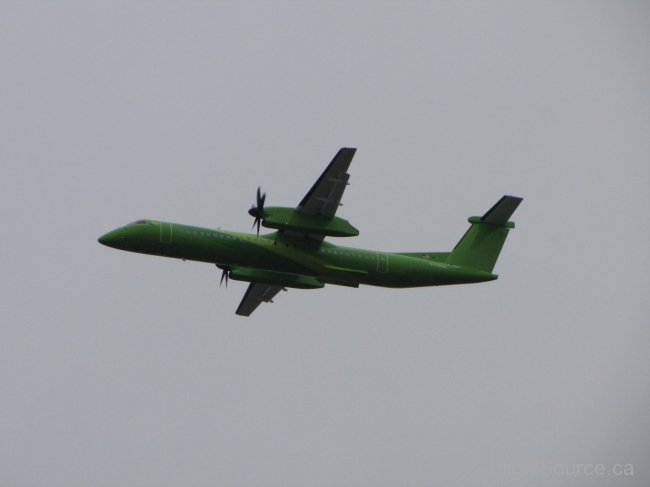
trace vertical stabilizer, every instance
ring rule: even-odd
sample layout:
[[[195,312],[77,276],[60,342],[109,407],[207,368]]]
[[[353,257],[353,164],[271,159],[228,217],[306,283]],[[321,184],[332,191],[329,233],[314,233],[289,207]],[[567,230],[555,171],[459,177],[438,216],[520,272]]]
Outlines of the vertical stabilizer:
[[[524,198],[505,195],[482,217],[469,217],[471,226],[450,254],[446,262],[450,264],[476,269],[487,272],[492,272],[507,236],[509,230],[514,228],[514,222],[510,222],[509,219]]]

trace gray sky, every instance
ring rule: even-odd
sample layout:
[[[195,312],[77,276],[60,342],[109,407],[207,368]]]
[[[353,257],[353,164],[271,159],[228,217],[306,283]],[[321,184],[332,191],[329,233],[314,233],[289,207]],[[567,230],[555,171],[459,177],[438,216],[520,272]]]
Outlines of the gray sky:
[[[11,486],[196,486],[643,485],[650,484],[649,263],[650,6],[646,2],[236,3],[4,3],[0,3],[0,229],[3,245],[0,262],[0,484]],[[145,217],[248,232],[253,219],[246,214],[260,184],[271,206],[295,206],[341,146],[359,147],[340,213],[362,232],[348,244],[389,251],[450,251],[467,227],[467,216],[482,214],[505,193],[525,197],[495,271],[500,280],[480,285],[406,290],[327,288],[319,291],[289,291],[245,319],[233,314],[247,286],[239,282],[219,290],[220,272],[212,266],[119,252],[99,245],[96,237],[126,222]],[[604,475],[545,475],[529,467],[537,462],[559,470],[577,464],[604,464]],[[633,465],[633,475],[613,475],[615,464]]]

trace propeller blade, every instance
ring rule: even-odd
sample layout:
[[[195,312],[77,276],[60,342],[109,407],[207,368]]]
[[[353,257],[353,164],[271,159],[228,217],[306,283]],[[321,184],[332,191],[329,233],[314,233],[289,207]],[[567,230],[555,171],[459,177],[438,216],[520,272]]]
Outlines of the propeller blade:
[[[259,210],[263,209],[265,200],[266,194],[261,194],[261,187],[258,187],[257,194],[257,206]]]
[[[257,226],[257,235],[259,238],[259,234],[261,222],[264,217],[264,206],[266,194],[261,192],[261,187],[258,187],[256,196],[256,200],[257,206],[253,205],[248,213],[255,218],[252,228],[256,228],[254,227]]]
[[[220,288],[225,278],[226,284],[226,289],[228,285],[228,268],[224,268],[222,274],[220,282]]]
[[[257,225],[257,235],[259,238],[259,234],[261,219],[258,217],[256,217],[252,226],[251,229],[254,229]]]

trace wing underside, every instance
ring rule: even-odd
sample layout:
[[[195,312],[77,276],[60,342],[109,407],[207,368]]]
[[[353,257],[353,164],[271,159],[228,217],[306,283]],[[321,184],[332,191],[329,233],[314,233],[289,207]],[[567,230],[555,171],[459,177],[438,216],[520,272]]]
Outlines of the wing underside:
[[[335,216],[338,206],[342,206],[341,201],[345,187],[349,184],[348,180],[350,176],[347,171],[357,148],[341,148],[325,170],[303,199],[299,204],[297,209],[304,213],[312,215],[320,215],[331,218]]]
[[[236,312],[237,315],[244,316],[250,316],[262,302],[273,302],[272,300],[283,288],[280,286],[267,285],[253,282],[249,286]]]

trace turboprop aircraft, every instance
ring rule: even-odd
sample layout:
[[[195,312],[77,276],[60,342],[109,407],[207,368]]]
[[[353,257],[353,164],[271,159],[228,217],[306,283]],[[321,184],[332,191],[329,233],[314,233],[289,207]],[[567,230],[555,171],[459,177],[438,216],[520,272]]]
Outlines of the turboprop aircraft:
[[[492,272],[508,233],[515,225],[509,219],[523,198],[504,195],[483,217],[473,216],[469,218],[470,227],[451,252],[418,252],[392,253],[341,246],[325,241],[325,237],[353,237],[360,234],[347,220],[335,216],[350,176],[347,172],[356,148],[341,148],[322,174],[296,208],[282,207],[265,207],[266,196],[258,187],[256,203],[248,212],[254,219],[253,228],[258,227],[255,234],[243,233],[154,220],[141,219],[103,235],[98,240],[101,244],[120,250],[215,264],[222,271],[221,282],[231,279],[250,283],[236,312],[239,316],[249,316],[262,302],[271,303],[276,294],[289,289],[321,289],[327,284],[354,287],[365,285],[399,288],[475,283],[495,280],[499,277]],[[277,231],[260,236],[260,225]]]

